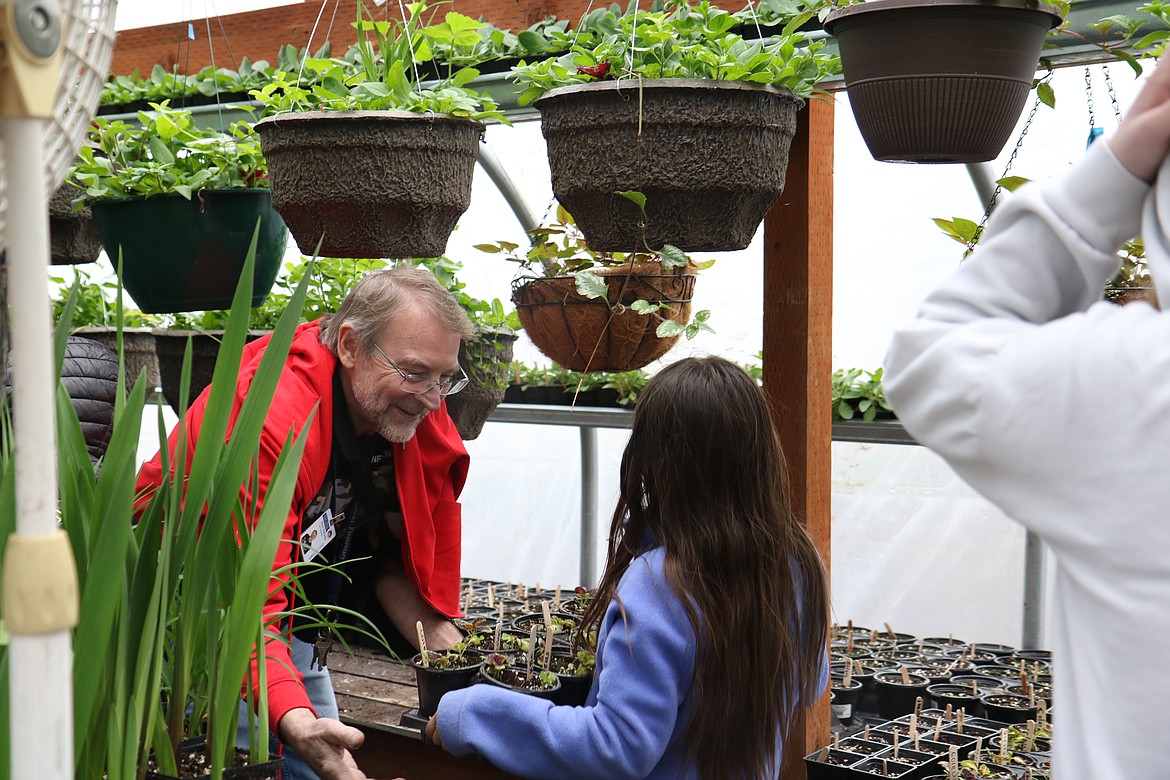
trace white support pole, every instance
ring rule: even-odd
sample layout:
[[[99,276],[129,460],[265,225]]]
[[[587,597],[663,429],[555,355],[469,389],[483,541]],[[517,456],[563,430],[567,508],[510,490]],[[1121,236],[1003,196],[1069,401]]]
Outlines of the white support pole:
[[[56,386],[53,355],[47,269],[49,253],[47,199],[42,147],[50,124],[42,119],[0,118],[0,146],[7,150],[7,266],[13,361],[12,386],[15,443],[16,533],[10,538],[4,570],[28,569],[15,560],[23,551],[54,548],[63,535],[58,533],[55,410]],[[32,630],[40,606],[21,596],[15,596],[6,576],[5,614],[10,634],[10,711],[11,767],[13,780],[72,780],[73,774],[72,676],[71,633],[60,613],[46,615],[46,631]],[[22,600],[29,609],[19,621],[11,611],[14,599]],[[43,596],[43,589],[37,583],[25,583],[30,597]],[[49,613],[68,612],[69,605],[44,605]]]

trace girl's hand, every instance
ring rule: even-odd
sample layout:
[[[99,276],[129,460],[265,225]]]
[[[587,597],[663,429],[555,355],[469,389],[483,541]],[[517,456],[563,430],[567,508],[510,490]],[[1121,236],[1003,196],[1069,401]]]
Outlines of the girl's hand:
[[[1131,173],[1146,182],[1153,181],[1163,161],[1170,152],[1170,61],[1170,57],[1163,59],[1151,73],[1118,129],[1108,140],[1109,145],[1117,158]]]
[[[432,715],[425,727],[425,735],[427,739],[437,746],[443,748],[441,737],[439,733],[437,722],[437,715]]]

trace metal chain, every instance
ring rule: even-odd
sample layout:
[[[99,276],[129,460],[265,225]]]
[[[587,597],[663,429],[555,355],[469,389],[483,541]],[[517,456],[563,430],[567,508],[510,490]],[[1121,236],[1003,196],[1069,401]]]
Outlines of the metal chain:
[[[1089,124],[1090,130],[1095,127],[1095,119],[1093,89],[1091,79],[1091,72],[1089,66],[1085,66],[1084,71],[1084,75]]]
[[[1122,121],[1122,114],[1119,103],[1112,81],[1108,65],[1104,64],[1102,67],[1104,79],[1111,102],[1116,121],[1119,125]]]
[[[966,255],[974,250],[994,209],[1002,189],[1001,180],[1006,178],[1014,163],[1036,115],[1041,102],[1039,91],[1038,91],[1023,127],[1001,175],[997,180],[995,188],[988,202],[980,222],[967,244]],[[1051,77],[1051,73],[1040,82],[1045,84]]]

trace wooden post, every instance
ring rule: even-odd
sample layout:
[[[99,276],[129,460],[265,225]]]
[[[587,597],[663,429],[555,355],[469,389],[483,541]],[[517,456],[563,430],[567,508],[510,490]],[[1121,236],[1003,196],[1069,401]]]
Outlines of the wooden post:
[[[787,463],[793,509],[802,520],[828,567],[830,559],[832,312],[833,176],[834,104],[824,99],[812,99],[799,114],[797,131],[792,145],[785,189],[764,221],[763,370],[764,386],[773,410]],[[830,742],[830,718],[828,692],[792,729],[785,743],[781,780],[802,780],[806,776],[803,756]]]

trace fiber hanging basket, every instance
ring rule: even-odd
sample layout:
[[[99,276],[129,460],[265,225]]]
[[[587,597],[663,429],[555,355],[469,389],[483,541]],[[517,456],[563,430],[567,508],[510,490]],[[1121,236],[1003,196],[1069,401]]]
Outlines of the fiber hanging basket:
[[[606,371],[621,372],[640,368],[661,357],[678,341],[678,336],[659,338],[655,331],[660,321],[656,316],[639,314],[628,307],[638,300],[667,304],[659,313],[665,318],[683,324],[689,322],[696,275],[664,273],[659,265],[650,265],[655,271],[647,273],[639,267],[612,268],[594,272],[606,279],[608,303],[600,299],[590,299],[577,292],[575,276],[516,280],[512,296],[523,329],[542,353],[566,369],[577,371]]]
[[[443,254],[458,219],[470,205],[473,174],[484,126],[477,121],[449,116],[390,110],[386,111],[299,112],[264,118],[255,124],[269,169],[273,203],[284,219],[302,253],[312,255],[323,236],[320,255],[331,257],[378,258],[436,257]]]
[[[669,243],[685,251],[728,251],[746,248],[766,213],[783,190],[800,99],[767,86],[730,81],[695,79],[630,79],[569,86],[551,90],[536,101],[546,142],[555,197],[572,214],[591,248],[603,252],[655,249]],[[637,206],[617,192],[633,190],[646,195],[645,225]]]
[[[832,10],[823,25],[837,40],[849,99],[859,129],[872,156],[877,160],[931,163],[973,163],[995,159],[1011,137],[1031,89],[1045,35],[1062,20],[1054,7],[1030,0],[870,0]]]

